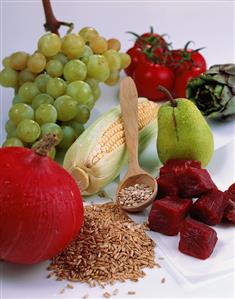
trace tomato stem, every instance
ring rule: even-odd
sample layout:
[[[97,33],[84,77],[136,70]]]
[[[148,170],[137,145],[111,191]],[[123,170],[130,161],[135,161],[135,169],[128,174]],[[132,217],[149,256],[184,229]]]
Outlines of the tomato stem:
[[[162,85],[158,85],[158,88],[159,90],[167,95],[171,103],[172,107],[176,107],[177,105],[176,101],[173,97],[169,90],[163,86]]]
[[[51,133],[45,135],[37,144],[33,149],[33,151],[37,154],[41,156],[47,156],[47,155],[50,151],[57,143],[58,139],[56,135]]]

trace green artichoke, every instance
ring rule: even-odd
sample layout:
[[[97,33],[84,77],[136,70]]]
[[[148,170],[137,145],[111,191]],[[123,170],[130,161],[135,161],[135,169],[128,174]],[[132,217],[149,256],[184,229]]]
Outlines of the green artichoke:
[[[209,118],[218,119],[227,119],[227,118],[235,115],[235,64],[224,64],[222,65],[215,65],[211,67],[204,73],[193,79],[188,83],[186,91],[187,98],[191,100],[195,103],[202,114]]]

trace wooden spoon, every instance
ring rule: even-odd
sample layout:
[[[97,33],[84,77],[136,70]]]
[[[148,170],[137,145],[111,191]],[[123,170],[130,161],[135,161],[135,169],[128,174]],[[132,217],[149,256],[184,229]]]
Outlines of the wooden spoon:
[[[143,210],[152,203],[156,196],[157,192],[157,183],[155,179],[149,174],[147,172],[140,168],[138,160],[138,96],[135,84],[133,80],[128,76],[121,81],[120,86],[120,101],[123,123],[124,121],[124,127],[126,143],[128,154],[128,170],[125,176],[119,184],[116,193],[116,200],[120,205],[123,210],[130,212],[139,212]],[[134,206],[125,206],[120,204],[118,197],[118,195],[121,189],[131,186],[133,186],[136,184],[143,184],[148,186],[152,188],[153,192],[148,199]]]

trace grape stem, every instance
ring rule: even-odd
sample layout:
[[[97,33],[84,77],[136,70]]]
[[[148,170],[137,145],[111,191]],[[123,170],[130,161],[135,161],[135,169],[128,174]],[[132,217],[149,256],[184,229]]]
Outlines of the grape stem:
[[[44,10],[46,21],[46,22],[44,25],[44,27],[46,31],[50,31],[60,36],[59,32],[59,28],[62,26],[66,26],[69,27],[67,34],[68,33],[72,31],[74,26],[73,23],[58,21],[54,15],[50,1],[51,0],[42,0]]]

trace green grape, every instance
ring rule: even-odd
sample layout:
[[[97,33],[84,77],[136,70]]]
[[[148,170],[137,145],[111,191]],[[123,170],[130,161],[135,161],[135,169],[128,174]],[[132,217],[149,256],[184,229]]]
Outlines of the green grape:
[[[81,58],[79,59],[86,64],[88,61],[89,56],[93,55],[93,51],[91,49],[88,45],[85,45],[84,50],[84,51]]]
[[[71,60],[64,66],[64,70],[63,73],[64,77],[68,82],[72,82],[78,80],[83,80],[86,78],[87,70],[86,66],[82,61],[78,60]]]
[[[78,106],[78,111],[76,117],[75,116],[74,120],[82,124],[85,124],[89,119],[90,115],[90,111],[88,107],[84,105],[80,105],[82,106]]]
[[[87,78],[85,82],[87,82],[91,88],[92,90],[92,92],[94,99],[95,102],[101,95],[101,90],[99,86],[99,82],[96,80],[92,78]]]
[[[22,103],[22,100],[18,94],[16,94],[13,99],[12,102],[14,104],[18,103]]]
[[[9,120],[5,123],[5,130],[8,136],[11,137],[15,137],[17,136],[16,131],[16,126],[11,122],[13,121]]]
[[[49,95],[45,93],[41,93],[43,94],[39,94],[33,99],[32,104],[33,109],[35,110],[42,104],[52,104],[54,103],[54,99]]]
[[[92,38],[99,35],[97,31],[95,31],[97,30],[91,27],[86,27],[82,28],[79,32],[79,35],[82,36],[82,37],[85,42],[85,43],[90,42]]]
[[[50,78],[50,76],[48,74],[44,73],[45,74],[40,74],[40,75],[36,77],[35,82],[37,86],[41,93],[45,93],[46,92],[47,84]]]
[[[56,155],[56,151],[55,147],[53,148],[49,151],[48,156],[53,160],[54,160]]]
[[[108,50],[108,43],[106,39],[105,38],[98,35],[98,36],[93,37],[90,42],[89,45],[92,50],[95,54],[101,54]]]
[[[81,124],[75,121],[70,121],[62,124],[68,126],[69,126],[73,128],[75,132],[76,136],[76,138],[80,136],[84,130],[84,126]]]
[[[86,102],[87,103],[83,103],[91,110],[92,110],[93,106],[94,108],[95,102],[93,95],[91,95]]]
[[[94,101],[96,101],[100,98],[101,94],[101,90],[99,86],[99,84],[97,87],[92,90],[93,96],[94,97]]]
[[[51,59],[53,60],[49,60],[46,65],[46,70],[48,74],[52,77],[60,77],[63,73],[63,64],[58,60]]]
[[[120,78],[119,71],[113,71],[110,75],[110,77],[105,81],[105,85],[106,84],[110,86],[114,86],[113,85],[117,84],[117,82],[118,82]]]
[[[57,119],[57,111],[55,107],[53,105],[49,104],[42,104],[36,109],[35,114],[35,120],[41,125],[47,123],[55,123]]]
[[[16,103],[10,108],[9,113],[9,118],[14,125],[16,125],[20,122],[25,119],[29,119],[30,120],[34,119],[34,112],[31,106],[28,105],[23,103]]]
[[[18,72],[14,70],[9,67],[5,67],[0,73],[0,85],[4,86],[5,87],[16,87],[18,82]]]
[[[47,57],[50,57],[55,55],[60,51],[61,47],[61,41],[60,37],[56,34],[52,33],[46,33],[39,39],[38,44],[38,48],[41,53]]]
[[[5,57],[2,61],[2,63],[3,67],[7,68],[5,67],[10,67],[10,56]]]
[[[19,89],[19,95],[20,97],[24,103],[31,104],[34,97],[40,93],[39,89],[38,89],[36,84],[32,82],[25,82]]]
[[[96,88],[99,84],[99,83],[96,79],[92,78],[88,78],[84,81],[87,83],[88,83],[92,90]]]
[[[21,85],[26,82],[33,82],[34,80],[36,75],[31,72],[30,70],[26,69],[25,69],[19,72],[19,84]]]
[[[46,92],[54,98],[56,98],[64,94],[65,94],[66,90],[66,83],[63,79],[59,78],[50,78],[47,84],[46,91]]]
[[[54,105],[57,111],[58,119],[58,120],[63,121],[68,121],[72,119],[76,116],[77,112],[78,104],[76,100],[75,100],[71,97],[67,95],[64,95],[59,97],[55,100]]]
[[[10,57],[10,66],[12,69],[20,71],[26,68],[28,58],[28,54],[24,52],[14,52]]]
[[[2,147],[24,147],[24,145],[20,139],[16,137],[12,137],[7,139],[6,140],[2,145]]]
[[[78,104],[85,104],[86,102],[92,94],[92,91],[90,87],[86,82],[82,81],[75,81],[69,84],[68,83],[66,94],[70,96],[78,102]]]
[[[101,82],[103,82],[109,78],[110,72],[109,68],[108,63],[105,57],[101,55],[90,55],[89,58],[87,65],[87,72],[88,76],[93,78]]]
[[[130,55],[129,55],[126,53],[119,53],[121,60],[121,68],[123,69],[127,68],[130,64],[131,63],[131,59]]]
[[[108,43],[108,49],[112,49],[117,51],[117,52],[121,49],[121,45],[120,41],[114,38],[112,38],[107,41]]]
[[[44,55],[40,53],[37,52],[30,56],[29,56],[27,64],[28,69],[33,73],[37,73],[36,74],[40,73],[45,69],[46,65],[46,59]]]
[[[63,133],[63,138],[59,145],[59,148],[66,149],[68,149],[73,143],[76,139],[76,135],[75,131],[72,127],[66,126],[61,126]]]
[[[63,65],[67,63],[69,60],[63,53],[58,53],[58,54],[52,57],[50,57],[54,60],[60,61]]]
[[[113,72],[111,71],[116,71],[120,69],[121,67],[121,60],[120,56],[118,52],[112,49],[107,50],[105,53],[103,53],[104,56],[107,60],[109,67],[110,71]]]
[[[47,154],[47,156],[51,158],[52,159],[54,159],[56,155],[56,150],[54,146]],[[33,144],[31,148],[34,149],[38,144],[40,140],[37,141]]]
[[[23,141],[29,143],[31,143],[38,139],[38,138],[40,135],[41,130],[39,124],[32,120],[28,119],[24,119],[17,125],[16,132],[18,137]]]
[[[64,149],[56,148],[56,154],[55,161],[59,164],[63,165],[64,158],[67,151],[68,150]]]
[[[50,133],[54,134],[56,135],[58,140],[57,141],[57,146],[60,143],[63,138],[63,132],[59,125],[58,125],[54,123],[46,123],[41,126],[41,137],[42,137]]]
[[[64,38],[62,40],[62,52],[70,59],[78,58],[82,56],[84,49],[85,43],[82,37],[78,34],[71,33],[64,36]]]

